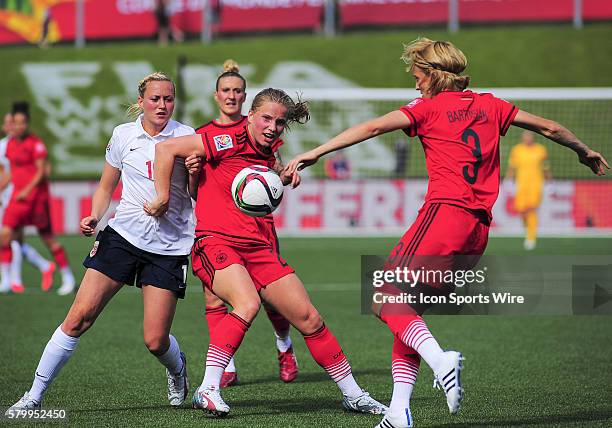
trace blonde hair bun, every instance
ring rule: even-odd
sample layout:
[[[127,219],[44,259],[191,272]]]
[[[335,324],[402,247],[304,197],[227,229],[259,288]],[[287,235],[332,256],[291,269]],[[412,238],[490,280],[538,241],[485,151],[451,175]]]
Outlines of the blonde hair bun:
[[[224,62],[223,67],[223,73],[227,73],[231,72],[238,73],[240,69],[238,63],[232,59],[228,59]]]

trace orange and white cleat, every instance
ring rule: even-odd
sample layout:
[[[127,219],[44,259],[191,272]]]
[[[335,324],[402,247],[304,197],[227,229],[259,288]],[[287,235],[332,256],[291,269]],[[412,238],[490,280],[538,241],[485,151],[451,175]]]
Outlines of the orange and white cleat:
[[[56,269],[56,264],[52,262],[49,262],[49,265],[47,269],[43,271],[41,271],[42,278],[41,279],[41,288],[44,292],[49,291],[52,287],[53,283],[53,279],[54,273]]]
[[[11,289],[12,293],[17,294],[23,294],[25,290],[25,288],[23,284],[19,283],[15,283],[11,284]]]

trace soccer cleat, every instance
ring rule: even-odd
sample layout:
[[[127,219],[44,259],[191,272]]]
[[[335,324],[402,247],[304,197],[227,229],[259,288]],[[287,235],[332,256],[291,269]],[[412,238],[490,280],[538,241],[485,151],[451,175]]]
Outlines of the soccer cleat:
[[[405,413],[403,414],[392,415],[387,412],[379,424],[374,427],[377,428],[413,428],[413,421],[411,413],[409,408],[405,408]]]
[[[367,391],[362,390],[363,394],[353,399],[349,399],[349,398],[345,396],[343,397],[342,406],[347,410],[363,413],[378,414],[384,414],[388,410],[387,406],[386,406],[372,398]]]
[[[56,269],[56,264],[50,261],[47,270],[41,271],[41,288],[44,292],[48,291],[52,288],[53,282],[53,276]]]
[[[537,241],[533,240],[526,239],[524,242],[524,249],[528,251],[534,250],[536,246],[536,242]]]
[[[11,285],[11,291],[16,294],[23,294],[25,290],[25,288],[23,284],[18,283],[14,283],[12,284]]]
[[[74,292],[76,287],[74,283],[64,283],[57,291],[58,295],[62,296],[70,294]]]
[[[199,387],[194,393],[192,401],[192,407],[195,409],[200,409],[205,413],[217,417],[221,417],[225,416],[229,413],[230,409],[228,405],[223,400],[218,389],[214,387],[203,388]]]
[[[279,369],[279,374],[280,378],[283,382],[287,383],[291,382],[297,378],[298,372],[298,365],[296,357],[291,345],[285,352],[278,351]]]
[[[183,363],[183,366],[179,374],[175,375],[171,374],[167,368],[166,371],[168,386],[168,391],[167,395],[169,401],[172,406],[177,407],[183,404],[187,396],[189,387],[188,384],[188,380],[185,354],[181,351],[180,356]]]
[[[225,371],[222,375],[220,383],[220,388],[224,388],[236,385],[238,384],[238,379],[237,372],[233,372]]]
[[[11,412],[23,410],[32,410],[41,409],[41,403],[34,400],[29,396],[29,392],[26,392],[20,400],[14,404],[5,412],[5,416],[11,416]]]
[[[434,386],[443,389],[446,395],[448,408],[450,413],[454,414],[458,413],[464,393],[461,383],[460,375],[463,368],[463,364],[464,358],[461,353],[454,351],[446,351],[442,357],[444,360],[435,376]]]

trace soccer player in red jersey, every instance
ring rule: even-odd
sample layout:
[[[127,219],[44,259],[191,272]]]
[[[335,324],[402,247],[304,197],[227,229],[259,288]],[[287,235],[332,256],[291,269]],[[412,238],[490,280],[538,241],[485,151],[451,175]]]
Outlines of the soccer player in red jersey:
[[[4,263],[9,262],[11,257],[10,242],[18,239],[19,230],[26,225],[32,225],[36,227],[40,236],[52,255],[62,274],[62,295],[73,291],[75,282],[64,247],[56,240],[51,227],[49,184],[47,178],[48,173],[47,150],[43,142],[35,135],[29,131],[29,109],[27,103],[16,103],[13,110],[13,127],[12,138],[8,141],[6,149],[6,157],[9,161],[11,181],[13,189],[11,197],[5,211],[0,232],[0,258]],[[43,290],[48,290],[52,283],[53,267],[48,273],[43,273]],[[13,292],[20,293],[24,292],[22,284],[12,288]]]
[[[197,129],[196,133],[204,135],[208,133],[223,134],[232,134],[244,127],[247,117],[242,115],[241,111],[246,97],[246,81],[239,71],[238,64],[232,60],[227,60],[224,64],[224,70],[217,80],[216,84],[215,99],[219,107],[219,117]],[[298,367],[290,336],[290,323],[270,306],[264,303],[265,310],[275,330],[280,379],[285,382],[290,382],[296,379],[298,372]],[[210,334],[228,312],[227,307],[224,302],[212,293],[207,287],[203,287],[206,305],[205,314]],[[238,379],[233,356],[222,376],[220,387],[222,388],[236,384]],[[276,244],[277,240],[271,213],[264,218],[263,224],[267,227],[270,241]],[[200,161],[197,157],[193,162],[193,174],[199,175],[201,167]],[[276,147],[282,145],[281,140]],[[189,163],[193,157],[188,159]],[[275,151],[276,156],[279,152]]]
[[[303,334],[308,348],[316,362],[324,368],[342,391],[344,408],[359,412],[381,414],[387,409],[361,389],[353,377],[351,368],[337,340],[325,325],[320,315],[311,302],[304,286],[291,267],[282,259],[275,239],[270,235],[272,218],[253,218],[241,212],[235,205],[231,195],[231,183],[238,172],[251,165],[262,165],[280,171],[282,166],[275,154],[285,127],[294,122],[303,123],[310,118],[306,103],[293,101],[284,91],[269,88],[262,91],[255,97],[247,118],[240,126],[213,129],[201,134],[169,140],[156,146],[154,173],[157,198],[144,206],[148,214],[162,216],[169,201],[169,178],[173,168],[175,157],[186,157],[193,154],[203,157],[205,180],[200,180],[196,208],[196,240],[192,252],[193,269],[204,285],[233,307],[233,311],[223,317],[211,334],[203,382],[194,395],[193,406],[213,415],[222,416],[229,413],[229,406],[222,400],[219,390],[221,376],[230,359],[238,348],[264,300],[272,306]],[[284,175],[280,177],[286,185],[292,178]],[[297,177],[293,184],[300,183]]]
[[[490,94],[481,94],[466,90],[470,77],[461,74],[467,66],[467,58],[452,43],[421,38],[406,47],[403,56],[422,96],[396,111],[352,127],[320,146],[288,162],[285,174],[293,173],[316,162],[321,156],[382,134],[401,129],[410,136],[418,136],[423,146],[429,178],[429,185],[424,204],[415,221],[393,250],[387,261],[387,268],[401,267],[418,268],[413,262],[415,256],[442,256],[435,263],[450,263],[449,268],[457,268],[458,255],[471,255],[471,266],[461,265],[463,269],[473,267],[486,248],[493,204],[498,196],[500,178],[499,141],[511,125],[534,131],[555,142],[575,151],[580,161],[598,175],[604,175],[604,169],[609,167],[602,155],[592,150],[562,125],[520,110],[513,105]],[[449,411],[454,415],[459,409],[463,393],[460,378],[463,357],[459,352],[443,351],[420,315],[427,308],[386,303],[372,307],[378,317],[387,324],[394,336],[392,355],[393,395],[389,409],[378,427],[384,428],[413,426],[409,404],[421,357],[431,367],[438,383],[445,391]],[[423,290],[434,293],[438,284],[419,284]]]

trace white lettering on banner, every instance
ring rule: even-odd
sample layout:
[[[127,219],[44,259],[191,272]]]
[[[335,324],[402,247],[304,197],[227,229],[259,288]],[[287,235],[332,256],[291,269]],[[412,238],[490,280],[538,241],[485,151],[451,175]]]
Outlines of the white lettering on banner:
[[[257,8],[281,8],[304,7],[319,7],[323,5],[323,0],[219,0],[222,6],[246,9]]]
[[[278,228],[279,232],[298,234],[316,233],[371,234],[390,233],[399,235],[405,231],[415,219],[417,211],[422,205],[427,185],[427,180],[351,180],[343,181],[321,180],[305,180],[298,189],[286,191],[281,207],[275,214],[283,222]],[[546,185],[543,201],[539,211],[540,217],[539,234],[544,235],[556,234],[594,233],[603,234],[610,233],[610,229],[580,228],[575,226],[579,221],[574,214],[577,197],[575,183],[571,181],[554,181]],[[88,210],[91,205],[91,198],[97,186],[97,182],[89,181],[51,183],[51,193],[54,199],[59,199],[61,203],[53,206],[62,212],[52,211],[54,223],[63,222],[63,233],[78,233],[80,218],[89,214]],[[512,212],[511,205],[500,198],[494,209],[494,233],[523,235],[519,214]],[[107,213],[100,222],[99,228],[103,228],[119,203],[114,198]],[[586,198],[594,198],[604,190],[594,189],[581,195]],[[603,224],[611,224],[612,220],[608,217],[600,220]],[[395,217],[396,210],[402,208],[399,216]]]
[[[155,7],[155,0],[116,0],[116,8],[119,13],[124,15],[139,14],[153,11]],[[202,10],[205,0],[170,0],[168,7],[168,11],[171,15],[176,13],[187,12],[197,12]]]
[[[140,79],[155,69],[150,63],[142,61],[111,63],[110,67],[117,80],[117,93],[103,95],[81,95],[95,85],[97,79],[108,79],[107,74],[102,74],[102,63],[94,62],[60,63],[24,63],[22,71],[38,105],[45,113],[44,123],[54,138],[48,141],[54,163],[55,171],[61,175],[90,174],[94,171],[101,171],[104,164],[103,151],[115,126],[126,121],[125,106],[135,100],[135,89]],[[371,102],[348,103],[330,101],[324,104],[324,110],[314,110],[308,126],[295,126],[287,136],[287,143],[283,147],[283,156],[290,158],[329,139],[348,127],[379,115]],[[314,62],[293,62],[277,63],[260,86],[251,80],[256,68],[250,64],[241,64],[241,73],[252,86],[315,88],[341,88],[356,87],[354,83],[334,74]],[[221,65],[190,64],[186,66],[183,74],[186,97],[184,122],[198,126],[201,117],[215,117],[218,108],[212,96]],[[395,154],[378,138],[374,138],[366,144],[356,145],[346,152],[355,174],[386,174],[394,168]],[[136,7],[131,3],[125,3],[126,7]],[[303,175],[308,176],[311,170],[306,170]],[[250,106],[244,105],[244,112]]]
[[[323,219],[322,224],[324,228],[337,229],[345,229],[358,224],[360,220],[359,197],[359,182],[355,181],[338,181],[328,180],[323,182],[323,192],[322,199]]]
[[[394,181],[368,181],[364,182],[361,193],[361,219],[360,226],[372,228],[394,228],[401,227],[403,223],[401,218],[396,217],[398,210],[401,209],[402,189],[394,184]]]
[[[321,182],[317,181],[305,181],[296,190],[284,192],[283,201],[281,205],[281,211],[279,214],[283,215],[284,221],[284,228],[291,230],[303,230],[303,220],[307,217],[316,217],[321,215],[321,208],[320,194],[322,193],[321,186]]]

